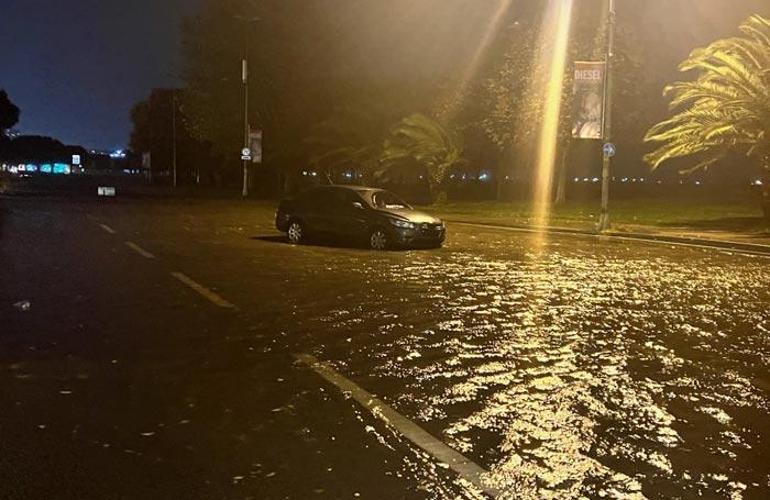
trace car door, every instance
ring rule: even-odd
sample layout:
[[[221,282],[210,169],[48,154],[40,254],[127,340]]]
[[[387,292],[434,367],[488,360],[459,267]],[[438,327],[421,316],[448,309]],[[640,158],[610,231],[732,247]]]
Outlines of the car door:
[[[327,222],[328,208],[331,196],[328,188],[315,188],[304,195],[300,201],[300,206],[299,215],[305,224],[308,231],[315,234],[320,234],[328,232],[328,220]]]
[[[329,222],[331,231],[337,236],[346,237],[358,237],[365,234],[367,227],[367,206],[361,198],[354,190],[346,189],[336,189],[332,210],[329,215]]]
[[[323,189],[323,195],[319,202],[319,207],[317,219],[317,223],[321,231],[326,234],[334,236],[340,236],[345,234],[345,226],[344,219],[347,212],[347,206],[346,199],[347,190],[336,187],[328,187]]]

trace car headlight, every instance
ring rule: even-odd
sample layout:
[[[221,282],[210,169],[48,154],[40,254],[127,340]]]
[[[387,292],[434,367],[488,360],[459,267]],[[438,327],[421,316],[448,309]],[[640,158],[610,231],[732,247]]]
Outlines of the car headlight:
[[[399,228],[408,229],[415,229],[416,225],[414,223],[402,220],[396,219],[391,219],[390,222],[395,226]]]

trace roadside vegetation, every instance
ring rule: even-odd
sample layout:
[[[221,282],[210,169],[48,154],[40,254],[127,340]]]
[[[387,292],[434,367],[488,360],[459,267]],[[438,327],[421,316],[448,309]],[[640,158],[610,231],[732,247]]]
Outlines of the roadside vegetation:
[[[362,4],[353,0],[334,0],[334,9],[324,0],[265,0],[252,2],[204,0],[199,14],[187,20],[183,28],[184,88],[179,90],[177,114],[192,145],[195,140],[216,183],[239,181],[243,126],[243,86],[239,69],[243,57],[250,62],[249,107],[251,126],[264,132],[264,156],[257,173],[282,192],[298,189],[306,175],[315,182],[416,183],[424,185],[432,200],[442,203],[447,199],[447,180],[455,171],[481,176],[500,187],[490,195],[503,203],[515,199],[505,184],[532,182],[539,119],[544,105],[537,89],[543,88],[543,69],[536,56],[549,48],[538,34],[543,9],[507,9],[496,13],[490,6],[449,1],[429,26],[418,22],[408,30],[409,15],[416,7],[412,0]],[[750,179],[747,158],[756,166],[754,178],[770,186],[770,21],[756,14],[741,26],[741,35],[716,41],[704,49],[695,50],[679,68],[692,78],[668,86],[672,111],[667,111],[660,95],[662,73],[669,82],[677,78],[673,68],[663,68],[651,47],[658,42],[635,21],[641,5],[626,4],[618,18],[617,30],[614,141],[617,145],[616,169],[649,175],[649,168],[705,177],[704,169],[719,167]],[[565,80],[552,197],[556,205],[570,203],[570,178],[598,175],[600,142],[572,139],[573,82],[570,70]],[[575,6],[568,61],[602,60],[605,37],[602,0],[587,0]],[[464,16],[476,32],[450,33],[442,29],[442,17]],[[145,137],[152,111],[139,106],[135,113],[135,139]],[[770,218],[770,198],[766,188],[765,207]],[[146,149],[148,140],[134,143]]]
[[[719,231],[754,234],[770,239],[770,224],[757,217],[756,203],[753,199],[743,198],[718,202],[706,202],[702,199],[659,199],[646,199],[618,200],[612,203],[613,227],[617,230],[654,230]],[[459,221],[484,222],[514,225],[530,225],[536,220],[532,205],[525,201],[513,202],[482,201],[478,202],[453,202],[438,204],[430,208],[445,218]],[[600,207],[594,202],[571,201],[553,208],[551,215],[551,226],[590,230],[594,229],[599,219]]]
[[[672,96],[671,109],[676,112],[672,117],[652,127],[646,135],[645,141],[659,144],[659,148],[645,157],[652,168],[658,168],[668,161],[685,158],[689,161],[685,173],[720,165],[732,153],[744,154],[756,167],[766,184],[770,184],[770,20],[754,15],[741,26],[742,36],[717,41],[705,48],[695,50],[680,66],[680,71],[696,74],[693,80],[676,82],[666,88],[666,93]],[[764,205],[765,215],[770,219],[770,200],[765,199]]]

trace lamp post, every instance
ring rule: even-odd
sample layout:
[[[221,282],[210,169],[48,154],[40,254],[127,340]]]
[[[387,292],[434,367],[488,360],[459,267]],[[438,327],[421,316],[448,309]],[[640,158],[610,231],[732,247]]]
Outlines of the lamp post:
[[[172,157],[173,179],[173,188],[177,189],[177,125],[176,110],[177,106],[176,91],[175,87],[172,91],[171,101],[172,107]]]
[[[244,90],[244,151],[249,149],[250,132],[248,106],[249,99],[248,84],[248,61],[245,55],[242,64],[242,78]],[[243,180],[242,197],[247,198],[249,194],[249,184],[248,159],[242,159],[243,171]]]
[[[606,31],[607,41],[605,58],[604,105],[604,111],[602,133],[603,145],[609,145],[612,140],[612,115],[613,93],[613,76],[612,65],[614,54],[614,46],[616,15],[615,0],[608,0],[608,14]],[[598,226],[598,231],[603,232],[610,229],[609,197],[612,155],[615,153],[603,148],[602,189],[601,214]]]
[[[243,127],[244,140],[243,145],[244,150],[250,149],[250,134],[249,111],[249,74],[248,59],[250,43],[250,39],[249,35],[251,26],[262,20],[258,17],[247,18],[241,15],[236,15],[232,17],[239,22],[244,23],[243,55],[242,62],[243,103],[244,105],[243,116],[244,120]],[[247,198],[249,194],[249,180],[248,159],[242,159],[243,175],[243,180],[242,197]]]

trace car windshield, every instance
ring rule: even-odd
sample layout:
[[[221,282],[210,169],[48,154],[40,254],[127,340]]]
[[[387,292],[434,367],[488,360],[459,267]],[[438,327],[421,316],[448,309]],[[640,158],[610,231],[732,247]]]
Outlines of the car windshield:
[[[411,208],[409,205],[393,193],[385,191],[374,192],[372,200],[375,207],[381,209],[407,209]]]

